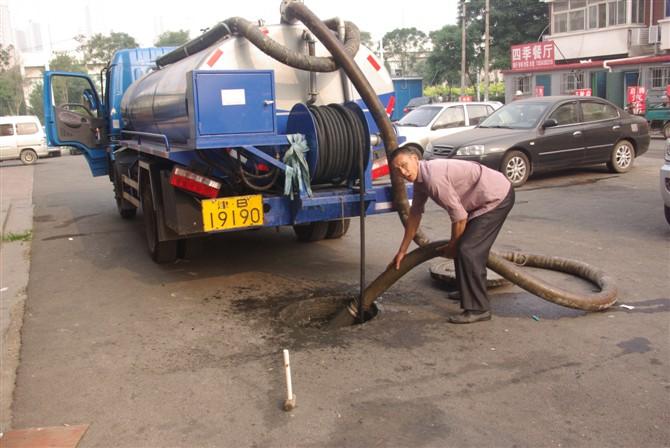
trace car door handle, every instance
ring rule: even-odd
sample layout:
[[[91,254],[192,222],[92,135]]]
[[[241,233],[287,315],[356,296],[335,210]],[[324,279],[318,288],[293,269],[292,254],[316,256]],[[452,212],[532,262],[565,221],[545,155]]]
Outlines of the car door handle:
[[[582,135],[582,131],[576,131],[571,134],[575,137],[581,136]]]
[[[612,125],[612,130],[616,130],[620,129],[620,125],[614,125],[613,127]]]

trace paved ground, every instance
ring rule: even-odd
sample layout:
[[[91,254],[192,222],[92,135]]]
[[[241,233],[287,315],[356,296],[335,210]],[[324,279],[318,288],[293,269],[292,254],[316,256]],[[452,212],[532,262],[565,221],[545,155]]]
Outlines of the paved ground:
[[[620,302],[636,306],[632,311],[617,307],[603,313],[587,314],[549,304],[513,286],[495,292],[493,321],[469,326],[447,325],[445,316],[458,311],[431,282],[424,266],[415,270],[383,296],[384,313],[366,325],[332,332],[297,327],[282,319],[293,304],[308,298],[337,299],[357,291],[359,241],[354,230],[342,240],[299,245],[289,230],[248,232],[207,239],[203,254],[170,266],[156,266],[145,253],[141,219],[126,223],[117,217],[108,179],[90,178],[82,157],[66,157],[36,166],[34,240],[20,364],[14,406],[14,428],[91,423],[81,447],[130,446],[427,446],[666,446],[670,443],[669,406],[670,227],[665,223],[658,187],[658,170],[662,163],[661,141],[655,141],[652,153],[637,160],[633,172],[619,176],[596,167],[535,179],[517,193],[517,203],[495,247],[576,258],[601,267],[616,277],[621,289]],[[396,216],[369,218],[368,277],[380,272],[395,253],[402,231]],[[280,349],[291,349],[298,406],[291,414],[281,411],[284,389]],[[448,216],[431,207],[424,220],[430,236],[448,236]],[[559,275],[545,274],[548,279],[582,291],[590,286]]]

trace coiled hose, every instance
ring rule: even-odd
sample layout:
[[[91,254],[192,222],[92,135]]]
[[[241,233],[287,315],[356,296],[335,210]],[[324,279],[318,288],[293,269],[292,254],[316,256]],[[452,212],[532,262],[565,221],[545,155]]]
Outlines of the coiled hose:
[[[616,302],[617,289],[612,279],[603,272],[585,263],[573,260],[511,252],[503,254],[491,250],[487,265],[502,276],[532,293],[545,299],[561,305],[588,311],[596,311],[604,309]],[[287,5],[284,12],[289,20],[296,19],[302,21],[330,52],[339,67],[343,69],[367,106],[380,131],[388,158],[397,148],[396,136],[385,110],[375,92],[353,59],[350,47],[346,48],[336,37],[326,25],[303,4],[299,2],[292,2]],[[376,298],[412,268],[430,259],[442,255],[438,249],[448,241],[430,242],[421,231],[416,233],[415,240],[420,247],[406,255],[399,270],[389,267],[367,287],[360,300],[364,310],[369,309]],[[525,266],[557,270],[581,277],[594,283],[600,287],[601,291],[594,294],[580,295],[551,286],[529,274],[521,271],[519,267],[522,261]],[[393,169],[391,174],[393,202],[404,226],[409,213],[409,207],[404,182]],[[260,49],[276,59],[296,68],[311,70],[288,62],[296,60],[295,54],[283,54],[279,59],[256,43],[260,31],[228,23],[238,32],[246,37],[248,32],[252,36],[251,41]],[[359,300],[354,300],[351,304],[339,313],[330,324],[334,327],[354,324]],[[269,42],[259,43],[270,49]],[[302,58],[315,58],[308,55],[298,55]]]

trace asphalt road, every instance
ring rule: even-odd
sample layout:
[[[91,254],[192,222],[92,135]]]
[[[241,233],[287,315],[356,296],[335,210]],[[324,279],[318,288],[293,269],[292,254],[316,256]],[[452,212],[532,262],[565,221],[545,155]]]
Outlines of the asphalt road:
[[[414,270],[383,296],[381,316],[364,325],[331,332],[296,326],[290,310],[305,299],[335,300],[357,291],[359,242],[356,223],[342,240],[299,245],[290,229],[235,233],[205,240],[205,252],[168,266],[153,265],[146,253],[141,217],[128,223],[117,216],[110,182],[105,178],[91,178],[82,156],[47,160],[35,166],[33,247],[20,363],[13,407],[15,428],[90,423],[80,447],[257,446],[373,447],[378,446],[440,447],[445,446],[668,446],[670,442],[670,228],[664,220],[657,173],[662,163],[662,140],[655,140],[651,151],[638,159],[632,172],[616,176],[600,166],[535,178],[517,192],[517,202],[495,246],[579,259],[602,268],[618,279],[621,303],[633,306],[591,314],[552,305],[512,285],[493,292],[493,321],[463,326],[448,325],[445,318],[458,310],[430,280],[425,265]],[[372,279],[393,258],[403,230],[395,214],[368,219],[368,279]],[[290,349],[298,408],[290,413],[283,412],[284,386],[281,351]],[[430,206],[423,220],[432,238],[448,237],[449,221],[445,212]],[[576,291],[591,289],[583,282],[550,273],[544,277]]]

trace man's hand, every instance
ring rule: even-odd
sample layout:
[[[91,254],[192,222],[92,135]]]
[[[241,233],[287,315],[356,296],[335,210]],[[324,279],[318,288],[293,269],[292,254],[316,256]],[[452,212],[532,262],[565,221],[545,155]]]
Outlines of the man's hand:
[[[396,270],[399,270],[400,265],[406,254],[404,251],[399,251],[394,257],[393,261],[387,266],[389,267],[393,266]]]

